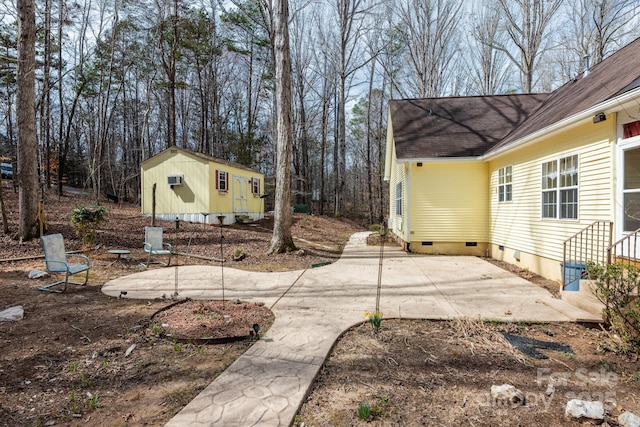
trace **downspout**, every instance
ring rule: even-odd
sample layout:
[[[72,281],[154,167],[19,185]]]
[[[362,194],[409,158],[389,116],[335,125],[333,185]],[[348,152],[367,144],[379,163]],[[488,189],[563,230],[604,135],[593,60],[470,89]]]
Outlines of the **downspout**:
[[[611,148],[611,174],[613,190],[613,196],[610,201],[610,207],[611,217],[610,219],[614,226],[610,237],[612,241],[616,241],[623,236],[624,228],[623,226],[624,216],[621,212],[622,205],[617,204],[618,201],[623,201],[623,197],[624,167],[619,164],[624,158],[624,150],[620,143],[622,136],[621,128],[618,124],[619,114],[615,112],[615,120],[613,120],[613,128],[612,132],[614,141]]]
[[[392,151],[394,148],[394,144],[392,123],[390,110],[389,110],[387,122],[388,124],[387,129],[387,133],[385,155],[384,182],[390,182],[391,178],[391,173],[393,158]]]
[[[404,211],[405,239],[404,239],[407,244],[406,250],[410,253],[410,230],[411,226],[410,207],[410,196],[409,198],[410,190],[410,180],[411,166],[411,162],[406,162],[406,177],[405,182],[406,184],[404,189],[405,193],[403,198],[406,210]]]

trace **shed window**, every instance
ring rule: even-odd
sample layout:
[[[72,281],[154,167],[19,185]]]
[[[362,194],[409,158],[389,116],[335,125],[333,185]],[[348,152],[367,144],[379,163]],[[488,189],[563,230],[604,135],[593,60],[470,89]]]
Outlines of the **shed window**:
[[[505,202],[512,201],[512,166],[506,166],[498,170],[499,181],[498,184],[498,202]]]
[[[541,199],[542,211],[542,218],[557,219],[578,219],[578,155],[573,155],[548,162],[542,163],[542,195]]]
[[[256,178],[251,178],[251,182],[252,194],[255,195],[259,195],[260,193],[260,179]]]
[[[216,170],[216,189],[220,191],[221,192],[227,192],[228,190],[228,174],[226,171],[220,170]]]
[[[396,215],[401,216],[402,214],[402,191],[403,187],[401,182],[396,185],[396,192],[395,196],[396,204]]]

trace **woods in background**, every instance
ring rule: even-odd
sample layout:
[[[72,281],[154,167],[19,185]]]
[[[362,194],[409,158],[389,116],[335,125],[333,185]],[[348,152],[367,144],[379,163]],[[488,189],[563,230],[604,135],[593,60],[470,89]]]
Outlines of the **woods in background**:
[[[198,1],[38,0],[36,4],[35,111],[26,111],[18,90],[18,5],[5,2],[0,9],[0,156],[12,157],[19,181],[32,172],[20,159],[18,123],[26,115],[35,115],[36,160],[41,186],[68,184],[90,188],[96,199],[106,192],[135,203],[140,197],[140,162],[173,144],[262,170],[267,178],[267,192],[274,193],[276,153],[274,18],[272,4],[267,0]],[[592,66],[639,35],[638,3],[630,0],[486,0],[471,7],[459,0],[330,0],[323,2],[289,0],[289,32],[291,59],[291,203],[308,205],[314,213],[357,217],[372,223],[380,221],[388,212],[387,190],[382,180],[388,99],[426,97],[551,91],[584,70],[587,56]]]

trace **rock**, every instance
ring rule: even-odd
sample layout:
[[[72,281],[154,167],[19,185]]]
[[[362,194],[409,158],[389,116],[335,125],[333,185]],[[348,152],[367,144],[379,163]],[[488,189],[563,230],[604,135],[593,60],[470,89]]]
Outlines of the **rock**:
[[[23,319],[24,315],[24,311],[22,306],[13,306],[15,307],[10,307],[0,312],[0,322],[11,321],[18,321]]]
[[[555,390],[555,386],[553,382],[550,382],[548,385],[547,390],[546,388],[545,395],[547,396],[551,396],[554,394]]]
[[[621,427],[640,427],[640,417],[634,413],[626,411],[619,415],[618,422]]]
[[[293,252],[293,254],[297,256],[302,257],[306,255],[306,253],[304,249],[299,249]]]
[[[127,349],[124,356],[125,358],[129,356],[133,351],[136,347],[137,345],[134,343]]]
[[[47,276],[47,274],[45,271],[37,270],[31,270],[30,272],[29,270],[28,277],[30,279],[36,279],[41,278]]]
[[[512,385],[508,384],[499,385],[491,385],[491,395],[492,399],[496,401],[507,402],[516,405],[524,405],[525,401],[525,396],[523,392],[516,388]]]
[[[576,399],[571,399],[567,404],[565,410],[565,417],[572,418],[579,420],[592,420],[601,423],[604,419],[604,406],[602,401],[587,401]]]

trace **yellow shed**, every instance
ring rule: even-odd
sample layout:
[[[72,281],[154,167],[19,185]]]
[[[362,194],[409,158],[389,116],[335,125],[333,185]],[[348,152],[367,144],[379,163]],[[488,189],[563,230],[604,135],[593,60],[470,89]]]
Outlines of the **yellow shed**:
[[[231,224],[238,221],[255,220],[264,218],[264,174],[239,164],[215,158],[211,156],[175,147],[171,147],[148,159],[141,163],[142,202],[141,206],[142,214],[153,215],[155,199],[155,214],[157,218],[168,220],[180,219],[185,221],[215,224],[219,223],[218,216],[224,215],[223,224]]]

